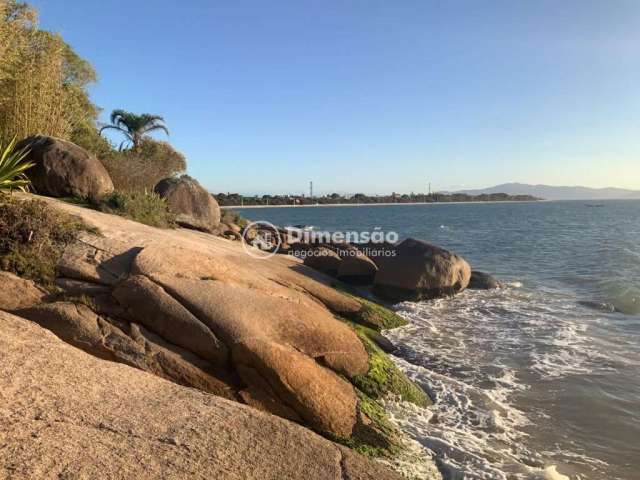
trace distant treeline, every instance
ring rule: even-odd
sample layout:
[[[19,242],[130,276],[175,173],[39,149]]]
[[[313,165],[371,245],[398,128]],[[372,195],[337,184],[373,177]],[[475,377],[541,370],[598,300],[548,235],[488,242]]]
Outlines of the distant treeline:
[[[528,195],[510,195],[502,193],[475,195],[476,196],[459,193],[405,194],[398,194],[370,196],[359,193],[352,196],[344,196],[336,193],[312,198],[304,195],[279,195],[245,196],[235,193],[220,193],[214,195],[221,206],[250,206],[259,205],[263,206],[296,205],[302,205],[353,204],[420,203],[457,202],[515,201],[535,201],[541,199]]]

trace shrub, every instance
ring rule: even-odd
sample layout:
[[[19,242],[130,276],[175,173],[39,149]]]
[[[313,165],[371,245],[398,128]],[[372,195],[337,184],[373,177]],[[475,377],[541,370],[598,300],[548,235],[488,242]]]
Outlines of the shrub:
[[[0,268],[18,275],[22,277],[31,279],[46,286],[51,284],[55,278],[55,268],[66,246],[75,240],[79,232],[92,230],[76,218],[54,209],[42,201],[30,200],[20,201],[6,196],[0,198]]]
[[[25,161],[25,158],[28,153],[28,149],[15,150],[15,138],[4,147],[0,140],[0,190],[15,190],[25,191],[29,188],[30,182],[24,172],[35,164]]]
[[[221,209],[221,223],[224,223],[228,225],[232,223],[237,225],[242,228],[243,228],[250,222],[238,213],[234,211],[227,209]]]
[[[114,183],[115,189],[124,193],[152,191],[160,180],[174,176],[186,170],[186,158],[167,143],[146,139],[139,144],[138,148],[115,152],[100,159],[108,171]]]
[[[102,199],[98,209],[104,212],[117,215],[148,225],[161,228],[171,228],[175,226],[175,218],[169,211],[165,200],[156,194],[152,193],[131,193],[115,192]]]

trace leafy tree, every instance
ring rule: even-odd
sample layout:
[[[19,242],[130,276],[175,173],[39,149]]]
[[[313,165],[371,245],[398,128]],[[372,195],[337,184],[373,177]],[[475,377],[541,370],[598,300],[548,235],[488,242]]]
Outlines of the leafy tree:
[[[120,109],[113,111],[110,117],[111,125],[107,125],[101,128],[100,132],[109,129],[116,130],[124,134],[126,138],[120,146],[121,150],[126,143],[131,143],[134,150],[138,149],[142,142],[151,132],[160,130],[169,135],[169,132],[165,124],[164,118],[158,115],[144,114],[136,114]]]

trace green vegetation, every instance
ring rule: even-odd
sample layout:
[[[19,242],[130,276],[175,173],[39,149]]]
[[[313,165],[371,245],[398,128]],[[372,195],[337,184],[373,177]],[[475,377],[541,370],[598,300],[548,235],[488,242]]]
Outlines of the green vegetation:
[[[369,327],[378,331],[406,326],[408,322],[404,318],[387,308],[376,302],[363,298],[356,294],[354,290],[349,286],[341,282],[333,282],[332,287],[344,294],[358,301],[362,306],[361,310],[352,318],[352,320],[367,327]]]
[[[141,193],[125,193],[115,192],[103,198],[98,207],[100,211],[121,216],[148,225],[161,228],[171,228],[175,226],[175,218],[169,211],[165,200],[156,194],[143,192]]]
[[[396,366],[388,355],[378,347],[374,340],[376,332],[360,325],[351,324],[363,343],[369,356],[369,370],[366,374],[355,377],[353,382],[360,390],[373,399],[379,399],[388,394],[393,394],[398,396],[404,401],[410,402],[422,407],[429,406],[432,402],[428,395],[419,387],[415,384]]]
[[[432,404],[431,398],[419,387],[415,384],[396,366],[392,360],[376,343],[380,335],[379,331],[343,318],[339,318],[353,328],[363,344],[369,356],[369,368],[366,374],[353,377],[352,382],[355,387],[359,398],[358,409],[371,422],[364,422],[359,418],[351,438],[347,439],[338,438],[334,440],[356,450],[365,455],[373,457],[395,457],[401,453],[402,449],[397,428],[392,424],[379,400],[388,395],[395,396],[403,401],[410,402],[421,407],[426,407]],[[363,299],[355,297],[358,301]]]
[[[402,317],[385,307],[384,307],[377,303],[364,299],[358,298],[362,305],[362,309],[359,313],[358,321],[363,324],[377,330],[392,329],[407,325],[408,322]]]
[[[358,408],[360,415],[364,415],[370,422],[363,423],[360,418],[356,424],[352,437],[348,438],[330,438],[335,441],[355,450],[366,456],[374,458],[390,458],[395,457],[401,452],[402,448],[399,440],[400,436],[398,429],[391,423],[382,405],[367,396],[358,390]]]
[[[232,224],[238,225],[239,227],[243,228],[250,222],[238,213],[228,209],[221,209],[221,222],[227,224],[227,225]]]
[[[9,197],[0,198],[0,269],[11,272],[25,278],[31,279],[45,286],[51,285],[55,277],[55,267],[59,260],[65,247],[76,239],[80,231],[96,231],[89,228],[78,219],[48,206],[45,202],[33,200],[20,201]]]
[[[398,395],[405,401],[424,407],[430,405],[431,401],[427,394],[410,380],[393,362],[389,356],[377,345],[380,330],[395,328],[406,325],[407,321],[395,313],[379,304],[356,295],[348,286],[339,282],[335,282],[331,285],[344,294],[349,296],[362,304],[363,308],[350,320],[341,319],[353,328],[361,340],[369,356],[369,371],[364,375],[357,376],[353,382],[361,391],[373,399],[378,399],[388,394]]]
[[[29,188],[30,182],[24,172],[35,164],[25,161],[25,158],[28,153],[28,149],[15,150],[15,138],[5,146],[0,141],[0,192],[4,190],[10,191],[15,190],[25,191]]]
[[[38,14],[30,5],[14,0],[0,0],[0,138],[15,138],[19,140],[35,134],[51,136],[71,141],[97,156],[108,170],[117,190],[129,193],[152,191],[159,180],[184,172],[186,168],[185,158],[167,143],[152,140],[148,135],[156,130],[169,133],[162,116],[146,114],[139,115],[123,110],[114,110],[111,116],[111,125],[98,129],[99,108],[90,101],[87,87],[97,79],[96,72],[89,63],[77,55],[60,36],[38,28]],[[117,130],[125,135],[125,141],[120,145],[130,144],[133,148],[127,150],[115,149],[108,139],[101,136],[101,131],[107,129]]]
[[[185,157],[179,152],[172,148],[170,144],[149,139],[143,139],[136,149],[113,151],[108,155],[102,156],[102,162],[112,178],[116,190],[129,193],[138,192],[152,191],[160,180],[175,176],[186,171],[187,166]]]
[[[27,4],[11,0],[0,0],[0,137],[21,139],[33,134],[49,135],[73,141],[76,135],[81,136],[89,129],[95,129],[99,109],[89,101],[87,86],[96,80],[96,73],[90,64],[78,56],[68,44],[58,35],[39,29],[35,10]]]
[[[101,128],[100,133],[105,130],[110,129],[116,130],[120,132],[126,137],[120,146],[121,151],[126,143],[130,143],[135,151],[149,133],[160,130],[170,135],[162,116],[147,114],[136,114],[119,109],[113,111],[110,117],[111,124]]]

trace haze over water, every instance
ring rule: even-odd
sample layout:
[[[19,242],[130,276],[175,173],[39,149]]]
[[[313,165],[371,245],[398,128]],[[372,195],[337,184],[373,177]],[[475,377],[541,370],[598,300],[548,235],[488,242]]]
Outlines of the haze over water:
[[[640,468],[640,258],[640,201],[625,201],[590,201],[486,204],[246,209],[241,213],[252,220],[267,220],[280,225],[309,224],[326,231],[371,230],[376,227],[432,242],[463,255],[475,269],[494,274],[508,286],[498,291],[467,291],[455,298],[397,305],[399,312],[412,322],[408,326],[386,333],[399,346],[398,363],[438,401],[428,411],[401,404],[389,404],[394,420],[416,441],[436,454],[441,471],[449,478],[492,479],[555,478],[551,466],[572,479],[635,479]],[[615,313],[584,306],[578,302],[598,302],[617,308]]]

